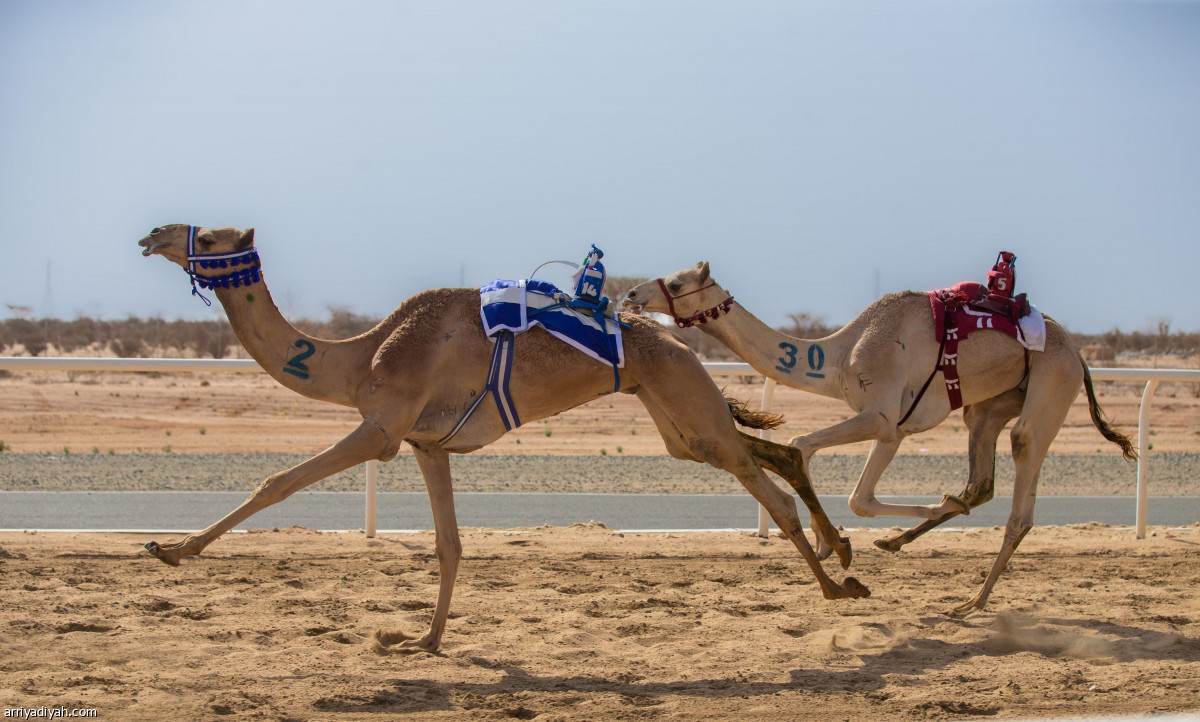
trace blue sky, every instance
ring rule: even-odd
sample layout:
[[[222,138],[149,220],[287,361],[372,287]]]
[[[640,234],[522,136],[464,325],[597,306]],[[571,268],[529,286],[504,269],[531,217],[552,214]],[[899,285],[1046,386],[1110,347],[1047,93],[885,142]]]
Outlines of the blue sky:
[[[881,292],[983,280],[999,249],[1018,253],[1018,290],[1074,331],[1143,330],[1166,318],[1175,330],[1200,330],[1200,140],[1200,2],[663,2],[314,2],[3,1],[0,19],[0,318],[12,303],[61,316],[211,318],[217,313],[191,297],[184,272],[160,259],[143,259],[134,243],[154,226],[175,222],[256,229],[266,278],[286,315],[320,318],[331,305],[380,316],[420,289],[526,276],[546,259],[578,260],[596,242],[612,275],[658,276],[704,259],[743,305],[774,326],[798,311],[845,323]]]

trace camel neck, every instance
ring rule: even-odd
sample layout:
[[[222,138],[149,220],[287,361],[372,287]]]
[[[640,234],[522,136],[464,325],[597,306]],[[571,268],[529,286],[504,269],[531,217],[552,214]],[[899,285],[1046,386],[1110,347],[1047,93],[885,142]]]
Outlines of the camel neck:
[[[841,398],[841,369],[846,350],[836,334],[822,339],[800,339],[780,332],[770,327],[735,302],[727,313],[716,320],[700,325],[701,329],[719,340],[762,374],[783,384],[828,397]]]
[[[216,296],[225,310],[233,330],[244,347],[266,372],[282,385],[307,397],[354,407],[360,375],[346,371],[356,368],[365,369],[371,357],[368,351],[358,367],[353,364],[364,352],[354,340],[332,341],[317,338],[301,332],[285,319],[274,302],[264,281],[244,288],[216,288]]]

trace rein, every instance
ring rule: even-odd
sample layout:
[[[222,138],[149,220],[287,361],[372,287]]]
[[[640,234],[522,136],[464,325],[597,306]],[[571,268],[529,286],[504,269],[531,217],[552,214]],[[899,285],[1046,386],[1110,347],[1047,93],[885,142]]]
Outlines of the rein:
[[[188,268],[184,271],[190,276],[192,283],[192,295],[197,296],[210,307],[212,302],[197,289],[226,289],[252,285],[261,281],[261,264],[259,255],[253,246],[243,251],[223,254],[201,254],[195,252],[196,226],[188,226],[187,252]],[[236,268],[240,266],[246,267],[217,276],[203,276],[198,273],[198,269],[213,269]]]
[[[676,311],[673,301],[708,289],[717,286],[715,282],[693,291],[676,296],[670,294],[663,279],[659,278],[656,280],[667,302],[670,313],[674,321],[679,328],[685,328],[694,327],[697,323],[703,324],[710,320],[716,320],[722,312],[728,313],[734,299],[731,295],[719,304],[709,309],[697,312],[688,318],[681,318]]]

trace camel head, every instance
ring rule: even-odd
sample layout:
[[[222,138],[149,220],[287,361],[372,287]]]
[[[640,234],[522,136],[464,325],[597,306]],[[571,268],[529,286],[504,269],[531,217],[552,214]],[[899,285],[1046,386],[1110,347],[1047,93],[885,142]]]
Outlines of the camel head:
[[[734,299],[710,277],[708,262],[700,262],[694,267],[678,271],[666,277],[645,282],[628,291],[623,301],[623,306],[632,313],[652,312],[670,315],[679,327],[683,328],[718,318],[720,313],[728,311]]]
[[[188,270],[188,242],[189,230],[193,227],[183,224],[172,224],[155,228],[145,237],[138,242],[144,256],[160,255]],[[243,252],[253,246],[254,229],[239,231],[234,228],[211,228],[196,227],[195,231],[193,255],[218,255]]]
[[[212,229],[179,224],[174,224],[156,228],[147,236],[139,241],[144,256],[159,254],[181,266],[192,279],[192,294],[200,297],[209,306],[212,302],[200,293],[198,289],[225,289],[249,286],[261,281],[259,256],[253,246],[254,230],[239,231],[233,228]]]

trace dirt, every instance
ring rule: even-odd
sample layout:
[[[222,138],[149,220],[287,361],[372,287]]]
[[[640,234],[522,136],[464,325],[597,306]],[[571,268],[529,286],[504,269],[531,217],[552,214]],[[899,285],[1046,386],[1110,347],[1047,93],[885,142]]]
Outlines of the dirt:
[[[595,524],[564,528],[463,531],[464,554],[443,647],[438,654],[400,654],[371,644],[377,627],[425,633],[439,583],[433,534],[364,536],[293,529],[226,535],[200,556],[171,569],[145,554],[141,535],[0,533],[0,702],[6,707],[93,708],[104,718],[135,719],[622,719],[666,718],[919,719],[1088,717],[1200,711],[1200,526],[1151,529],[1151,537],[1137,541],[1130,529],[1093,525],[1033,528],[1010,564],[985,610],[960,621],[944,612],[973,595],[1000,547],[1002,529],[933,532],[895,556],[871,546],[880,532],[850,532],[856,555],[850,572],[874,592],[866,600],[826,601],[794,548],[784,540],[731,532],[643,535],[615,533]],[[314,453],[357,425],[355,412],[301,399],[262,375],[20,374],[0,379],[0,441],[8,451],[70,453]],[[659,455],[663,446],[634,398],[612,397],[518,430],[487,450],[492,453]],[[1193,453],[1200,449],[1200,404],[1186,385],[1160,388],[1153,413],[1155,451]],[[835,402],[778,388],[775,407],[790,417],[781,439],[841,420],[849,414]],[[1052,454],[1114,454],[1090,426],[1078,401]],[[903,447],[911,455],[963,453],[966,435],[958,415]],[[1108,413],[1133,431],[1141,389],[1129,384],[1101,384],[1101,401]],[[728,382],[731,395],[758,400],[760,383]]]
[[[789,542],[738,533],[633,535],[593,526],[463,531],[464,554],[443,647],[437,654],[377,650],[371,636],[378,627],[424,634],[439,585],[432,533],[366,538],[359,534],[290,529],[231,535],[174,569],[142,553],[143,536],[112,534],[0,534],[0,699],[6,707],[93,708],[105,719],[648,719],[923,719],[1100,717],[1200,710],[1200,525],[1166,530],[1138,542],[1128,530],[1096,525],[1036,529],[1028,536],[985,611],[960,620],[943,613],[973,593],[999,544],[999,530],[936,532],[895,557],[872,548],[868,532],[853,532],[854,574],[874,592],[869,599],[827,602]]]
[[[278,385],[264,374],[151,374],[143,373],[31,372],[0,378],[0,443],[15,452],[125,453],[130,452],[197,453],[316,453],[352,431],[361,420],[355,410],[306,399]],[[647,413],[636,398],[619,393],[515,430],[485,450],[492,454],[596,454],[661,455],[666,451]],[[1162,384],[1151,408],[1153,449],[1168,452],[1200,452],[1200,401],[1190,384]],[[777,386],[772,409],[785,415],[789,423],[774,433],[777,441],[820,429],[849,418],[852,412],[841,402]],[[1116,450],[1092,428],[1083,394],[1079,395],[1050,453],[1104,453]],[[965,454],[966,436],[960,410],[936,428],[904,441],[900,454]],[[1097,389],[1104,412],[1130,434],[1136,432],[1142,386],[1131,383],[1100,382]],[[717,379],[729,395],[761,406],[762,379],[728,377]],[[866,454],[869,442],[823,450],[822,454]],[[1008,451],[1007,434],[1001,434],[1000,450]]]

